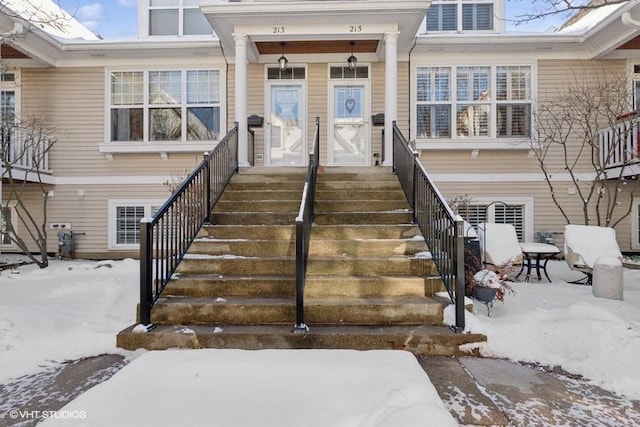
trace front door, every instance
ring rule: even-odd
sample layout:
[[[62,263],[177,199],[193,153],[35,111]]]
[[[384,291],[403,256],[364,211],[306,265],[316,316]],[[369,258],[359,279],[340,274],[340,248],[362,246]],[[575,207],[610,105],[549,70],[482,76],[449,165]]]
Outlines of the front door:
[[[331,101],[329,115],[330,120],[329,129],[329,141],[328,164],[335,166],[370,166],[370,151],[369,106],[369,87],[368,82],[360,82],[340,80],[331,82]]]
[[[271,83],[268,92],[270,99],[268,103],[269,108],[266,137],[266,164],[272,166],[305,166],[308,159],[304,118],[306,117],[303,84],[291,84]]]

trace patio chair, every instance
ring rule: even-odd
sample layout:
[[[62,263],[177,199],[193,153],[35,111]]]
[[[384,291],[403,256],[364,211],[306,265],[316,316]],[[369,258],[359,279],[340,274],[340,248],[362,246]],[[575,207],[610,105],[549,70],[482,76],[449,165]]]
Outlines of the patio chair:
[[[570,269],[579,271],[584,273],[586,277],[569,283],[576,283],[590,285],[592,284],[592,275],[594,266],[598,258],[602,256],[610,256],[618,258],[622,261],[622,256],[616,238],[615,229],[608,227],[577,225],[565,225],[564,256],[567,263]]]
[[[523,263],[523,255],[514,225],[509,224],[491,223],[481,223],[477,225],[477,232],[482,252],[482,260],[484,264],[490,264],[500,268],[510,267],[516,265],[521,266]]]

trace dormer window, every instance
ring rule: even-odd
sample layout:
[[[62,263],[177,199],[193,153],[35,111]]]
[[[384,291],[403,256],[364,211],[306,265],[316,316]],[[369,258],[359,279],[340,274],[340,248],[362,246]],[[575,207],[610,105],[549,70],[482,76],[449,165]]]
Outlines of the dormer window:
[[[148,36],[179,36],[202,35],[213,34],[213,31],[209,23],[199,8],[207,0],[148,0]]]
[[[427,10],[426,25],[427,32],[454,31],[493,31],[495,28],[496,11],[494,6],[497,6],[496,1],[486,0],[435,0]]]

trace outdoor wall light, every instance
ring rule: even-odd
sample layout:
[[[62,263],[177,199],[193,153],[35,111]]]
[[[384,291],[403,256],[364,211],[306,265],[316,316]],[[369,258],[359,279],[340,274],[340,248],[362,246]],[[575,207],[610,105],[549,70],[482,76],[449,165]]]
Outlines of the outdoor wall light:
[[[288,61],[286,57],[284,55],[284,48],[286,43],[284,42],[280,42],[281,47],[281,51],[282,55],[281,56],[278,60],[279,66],[280,71],[282,72],[286,70],[287,68]]]
[[[356,67],[357,62],[357,58],[354,56],[353,51],[355,43],[356,42],[352,41],[350,42],[351,48],[351,55],[347,60],[348,64],[348,68],[350,71],[354,71]]]

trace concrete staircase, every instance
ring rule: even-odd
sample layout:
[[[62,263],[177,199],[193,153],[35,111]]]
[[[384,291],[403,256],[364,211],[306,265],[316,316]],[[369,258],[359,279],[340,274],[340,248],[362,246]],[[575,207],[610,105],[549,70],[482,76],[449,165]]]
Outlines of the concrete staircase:
[[[316,202],[316,222],[312,230],[305,296],[305,321],[311,328],[307,334],[291,334],[295,316],[295,237],[294,220],[299,207],[305,171],[292,170],[276,173],[257,173],[254,168],[234,176],[211,215],[211,225],[204,227],[178,269],[178,277],[170,282],[152,310],[152,321],[157,327],[149,333],[135,334],[130,326],[118,335],[118,346],[129,349],[160,349],[176,347],[199,348],[203,347],[256,349],[271,348],[295,348],[406,349],[418,354],[441,355],[461,355],[460,345],[483,340],[483,336],[468,334],[454,334],[442,325],[442,313],[447,301],[434,295],[444,290],[418,228],[411,224],[412,215],[396,177],[388,168],[368,168],[356,173],[341,169],[320,169]]]

